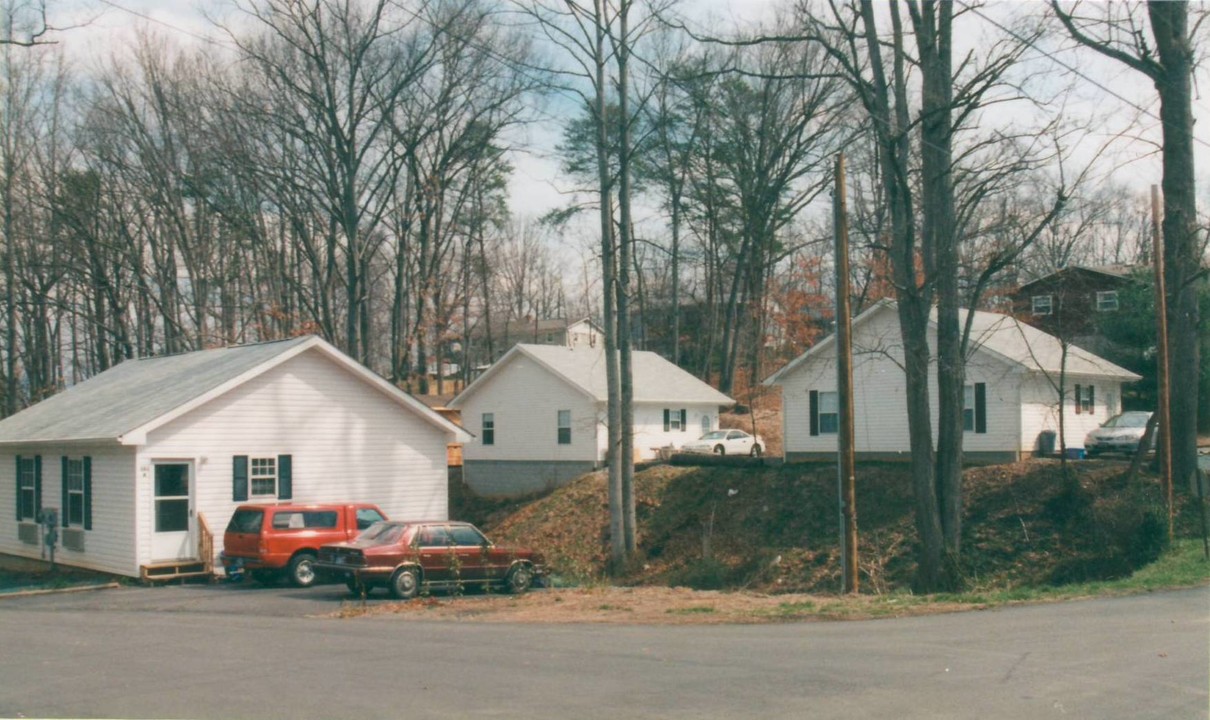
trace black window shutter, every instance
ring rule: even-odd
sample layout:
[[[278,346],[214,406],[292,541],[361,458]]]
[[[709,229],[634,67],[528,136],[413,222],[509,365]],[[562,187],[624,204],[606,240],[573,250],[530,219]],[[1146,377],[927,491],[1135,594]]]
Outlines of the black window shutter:
[[[69,462],[67,456],[61,456],[61,507],[60,514],[63,527],[69,527],[69,501],[68,478],[68,470]]]
[[[680,427],[682,432],[686,431],[687,427],[687,409],[683,408],[680,411]]]
[[[812,389],[809,393],[809,434],[812,436],[819,436],[819,402],[818,391]]]
[[[1089,403],[1090,407],[1089,410],[1089,414],[1095,413],[1095,386],[1090,385],[1087,389],[1089,399]]]
[[[975,433],[987,434],[986,390],[986,383],[974,383],[974,391]]]
[[[1077,384],[1075,386],[1075,409],[1075,414],[1081,414],[1081,385]]]
[[[671,427],[670,421],[670,417],[671,411],[666,407],[663,411],[663,428],[664,432],[669,432]]]
[[[248,456],[234,456],[233,461],[233,501],[238,502],[247,501],[249,489],[248,474]]]
[[[23,519],[21,509],[21,502],[22,498],[21,487],[21,475],[22,457],[18,454],[15,458],[16,466],[15,481],[16,479],[16,519],[19,521]]]
[[[34,456],[35,472],[35,502],[36,500],[35,515],[36,518],[41,516],[43,506],[42,497],[42,464],[40,455]]]
[[[278,473],[278,499],[285,500],[292,499],[292,455],[279,455],[277,459]]]
[[[91,457],[87,456],[83,458],[83,477],[84,530],[92,530],[92,493],[91,470]]]

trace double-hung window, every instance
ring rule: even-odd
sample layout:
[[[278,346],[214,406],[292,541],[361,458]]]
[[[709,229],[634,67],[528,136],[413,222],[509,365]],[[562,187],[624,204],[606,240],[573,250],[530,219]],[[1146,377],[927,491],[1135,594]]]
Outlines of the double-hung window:
[[[571,410],[559,410],[557,413],[557,442],[561,445],[571,444]]]
[[[250,457],[250,496],[255,497],[277,497],[277,457]]]
[[[1032,297],[1032,315],[1049,315],[1053,314],[1053,295],[1037,295]]]
[[[963,407],[963,428],[965,432],[971,432],[982,434],[987,433],[987,400],[985,383],[975,383],[964,386]]]
[[[665,408],[663,411],[663,426],[664,432],[681,432],[687,430],[687,410],[683,408],[679,409],[671,409]]]
[[[19,457],[16,462],[18,503],[17,512],[17,520],[36,521],[40,506],[40,492],[39,463],[37,457]]]
[[[65,468],[64,481],[64,526],[80,526],[85,524],[85,476],[84,459],[67,458],[64,464]]]
[[[1093,385],[1083,385],[1075,384],[1074,400],[1075,410],[1076,414],[1093,414],[1095,407],[1095,393]]]
[[[483,413],[481,420],[481,439],[483,445],[494,445],[494,434],[495,428],[494,417],[494,413]]]
[[[834,391],[821,391],[809,390],[810,435],[814,436],[828,434],[837,434],[839,427],[839,402],[838,393]]]
[[[1119,309],[1118,291],[1114,290],[1109,291],[1096,291],[1096,307],[1099,312],[1113,312]]]

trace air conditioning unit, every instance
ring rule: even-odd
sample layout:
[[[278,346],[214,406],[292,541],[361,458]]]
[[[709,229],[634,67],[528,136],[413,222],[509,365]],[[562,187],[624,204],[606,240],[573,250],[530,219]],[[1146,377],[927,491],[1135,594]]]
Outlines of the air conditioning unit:
[[[39,524],[33,523],[22,522],[18,524],[18,533],[19,539],[23,544],[35,545],[39,545],[39,535],[41,527]]]
[[[62,530],[62,542],[65,549],[81,552],[85,550],[85,533],[83,529],[77,528],[66,528]]]

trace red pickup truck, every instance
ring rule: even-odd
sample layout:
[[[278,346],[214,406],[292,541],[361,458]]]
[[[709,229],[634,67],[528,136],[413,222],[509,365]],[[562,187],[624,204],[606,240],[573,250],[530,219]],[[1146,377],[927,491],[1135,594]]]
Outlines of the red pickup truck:
[[[284,573],[294,586],[309,588],[316,580],[314,564],[319,548],[326,544],[350,540],[374,523],[388,519],[377,506],[370,504],[345,504],[303,505],[281,504],[277,505],[241,505],[235,511],[225,531],[222,563],[229,576],[238,576],[245,568],[260,582],[271,583]]]

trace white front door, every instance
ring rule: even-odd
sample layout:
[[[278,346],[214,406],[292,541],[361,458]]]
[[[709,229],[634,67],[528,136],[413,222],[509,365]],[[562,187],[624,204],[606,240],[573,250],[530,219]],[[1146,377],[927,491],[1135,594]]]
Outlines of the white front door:
[[[153,536],[152,561],[166,561],[197,558],[197,545],[194,533],[195,522],[193,509],[191,464],[186,462],[154,462],[153,467]]]

